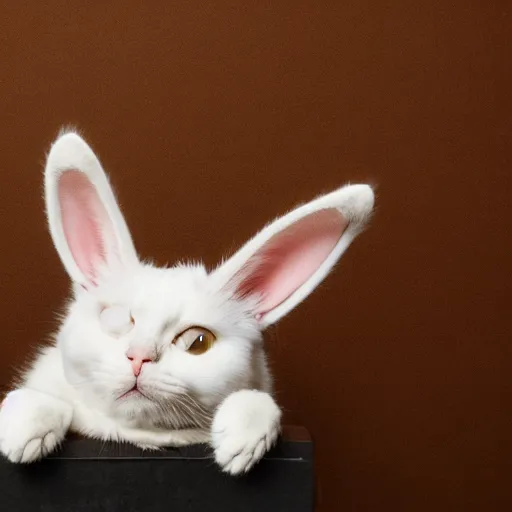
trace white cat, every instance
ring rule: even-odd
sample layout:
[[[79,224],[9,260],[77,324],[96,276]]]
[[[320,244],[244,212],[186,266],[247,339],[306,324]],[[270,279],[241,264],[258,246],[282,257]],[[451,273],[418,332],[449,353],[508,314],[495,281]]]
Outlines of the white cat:
[[[147,449],[210,442],[221,469],[234,475],[249,470],[275,442],[280,432],[281,413],[272,396],[272,383],[262,345],[262,331],[300,303],[322,281],[369,219],[375,197],[368,185],[348,185],[296,209],[268,225],[234,255],[209,273],[202,265],[178,265],[172,268],[156,268],[139,260],[124,219],[98,158],[79,135],[70,131],[59,136],[48,155],[45,172],[45,194],[48,222],[54,245],[73,283],[73,296],[53,346],[42,349],[18,388],[8,393],[0,412],[0,450],[11,462],[32,462],[52,452],[64,439],[68,430],[98,439],[130,442]]]

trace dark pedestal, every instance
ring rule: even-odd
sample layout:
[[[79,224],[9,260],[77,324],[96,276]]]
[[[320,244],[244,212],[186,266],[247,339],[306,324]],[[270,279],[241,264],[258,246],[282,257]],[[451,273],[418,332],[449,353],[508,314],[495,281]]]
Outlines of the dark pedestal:
[[[143,452],[134,446],[100,442],[87,439],[68,439],[58,454],[35,464],[25,466],[12,464],[2,459],[0,465],[1,498],[0,509],[10,512],[77,512],[88,511],[129,512],[133,511],[156,512],[214,511],[219,512],[311,512],[313,508],[313,448],[307,432],[300,428],[290,427],[285,429],[278,445],[246,476],[233,477],[223,474],[213,461],[211,451],[207,446],[199,445],[156,452]]]

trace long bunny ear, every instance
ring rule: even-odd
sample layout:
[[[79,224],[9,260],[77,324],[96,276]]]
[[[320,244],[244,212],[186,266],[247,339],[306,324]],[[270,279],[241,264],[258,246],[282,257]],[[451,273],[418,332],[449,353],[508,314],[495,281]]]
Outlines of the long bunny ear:
[[[80,136],[72,132],[61,135],[54,143],[48,156],[45,171],[45,195],[47,215],[50,231],[56,249],[68,273],[73,281],[87,288],[97,285],[101,272],[115,270],[135,264],[138,260],[129,231],[115,198],[111,187],[99,161],[92,150]]]
[[[263,328],[280,319],[308,296],[327,275],[356,236],[361,232],[369,218],[374,205],[374,193],[368,185],[348,185],[299,207],[268,225],[234,255],[214,271],[211,276],[218,287],[231,289],[238,297],[255,297],[254,313]]]

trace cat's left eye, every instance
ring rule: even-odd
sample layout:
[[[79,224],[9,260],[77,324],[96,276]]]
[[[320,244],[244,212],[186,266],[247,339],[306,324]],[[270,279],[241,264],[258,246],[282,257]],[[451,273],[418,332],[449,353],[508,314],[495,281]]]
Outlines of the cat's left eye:
[[[121,336],[129,332],[134,327],[134,320],[128,308],[120,305],[112,305],[103,307],[99,314],[99,318],[102,329],[107,333],[113,336]]]
[[[212,347],[216,340],[216,336],[209,330],[203,327],[191,327],[180,334],[174,339],[173,343],[180,346],[189,353],[195,355],[199,355],[204,353]]]

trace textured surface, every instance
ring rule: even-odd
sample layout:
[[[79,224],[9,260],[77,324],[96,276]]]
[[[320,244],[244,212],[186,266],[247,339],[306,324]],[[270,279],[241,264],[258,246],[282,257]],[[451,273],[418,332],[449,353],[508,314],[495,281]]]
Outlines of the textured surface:
[[[202,445],[157,452],[144,452],[130,445],[108,444],[90,440],[73,439],[68,441],[58,455],[31,466],[16,466],[0,460],[0,477],[3,487],[3,505],[8,510],[16,510],[20,512],[57,511],[155,512],[172,510],[187,511],[201,511],[258,512],[264,509],[282,512],[311,512],[313,503],[313,472],[312,459],[313,447],[311,442],[283,440],[248,475],[236,478],[223,474],[214,463],[211,451]]]
[[[289,421],[307,426],[316,442],[320,511],[405,510],[511,510],[512,498],[509,483],[512,433],[510,316],[511,262],[510,36],[511,10],[509,2],[280,2],[275,4],[195,1],[181,3],[25,1],[5,0],[0,7],[0,141],[1,324],[0,375],[5,385],[30,349],[55,327],[54,314],[68,290],[68,282],[45,229],[41,195],[43,154],[63,123],[77,123],[109,169],[140,253],[163,263],[185,258],[204,258],[209,265],[242,243],[274,215],[347,181],[370,181],[378,185],[378,207],[373,225],[349,250],[337,270],[319,290],[268,334],[279,397]]]

